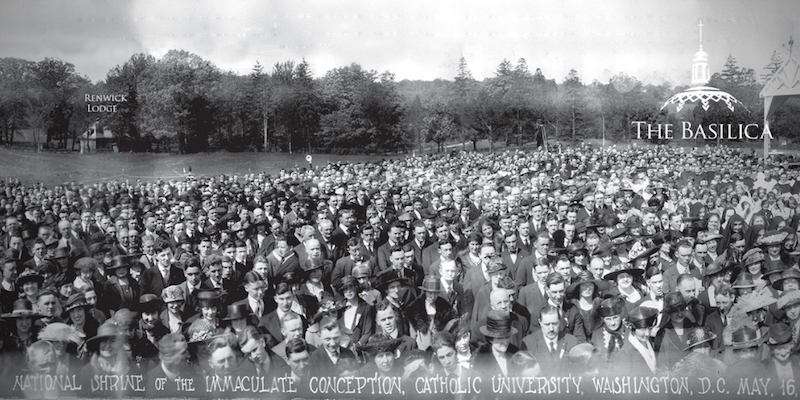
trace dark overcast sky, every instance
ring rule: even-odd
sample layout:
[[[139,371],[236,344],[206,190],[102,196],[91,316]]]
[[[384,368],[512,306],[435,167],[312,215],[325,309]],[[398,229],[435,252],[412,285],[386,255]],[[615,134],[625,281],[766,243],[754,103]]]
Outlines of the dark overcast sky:
[[[109,69],[126,61],[133,53],[146,52],[160,58],[168,49],[183,49],[197,54],[223,69],[247,74],[256,61],[270,68],[277,61],[307,59],[317,77],[334,68],[356,62],[368,69],[394,72],[398,79],[452,79],[459,58],[463,55],[476,78],[491,76],[502,59],[525,58],[531,70],[540,67],[546,76],[561,81],[573,67],[585,82],[608,79],[621,71],[650,83],[668,80],[674,85],[689,84],[691,60],[698,47],[698,20],[703,19],[704,50],[710,54],[712,72],[720,70],[729,53],[743,66],[756,69],[759,75],[775,49],[787,55],[790,34],[800,40],[800,0],[704,0],[650,1],[608,0],[542,1],[538,0],[486,1],[429,1],[260,0],[206,1],[0,0],[0,57],[16,57],[37,61],[49,56],[73,63],[78,71],[96,81],[104,78]]]

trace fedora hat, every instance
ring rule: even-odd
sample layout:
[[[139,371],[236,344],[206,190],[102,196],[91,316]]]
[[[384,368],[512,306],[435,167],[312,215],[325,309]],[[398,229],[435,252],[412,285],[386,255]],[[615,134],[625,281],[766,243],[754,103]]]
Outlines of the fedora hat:
[[[578,273],[578,278],[571,284],[567,287],[566,292],[567,296],[571,297],[575,296],[577,291],[582,284],[590,283],[595,285],[595,293],[599,292],[603,292],[607,291],[610,287],[609,283],[603,280],[595,279],[589,271],[583,270]]]
[[[139,304],[136,310],[141,313],[158,313],[161,309],[161,301],[157,295],[151,293],[147,293],[140,296],[139,300]]]
[[[123,267],[129,267],[131,266],[130,261],[128,256],[124,255],[118,255],[113,257],[111,265],[106,269],[115,269]]]
[[[664,304],[662,312],[666,314],[677,311],[685,310],[688,304],[684,297],[682,293],[678,292],[670,292],[664,296]]]
[[[772,287],[778,290],[783,290],[783,285],[786,280],[791,279],[795,279],[800,284],[800,269],[796,268],[790,268],[785,270],[781,274],[780,278],[776,279],[772,284]]]
[[[480,326],[479,330],[485,337],[500,338],[506,338],[514,335],[517,333],[517,329],[511,326],[511,316],[508,311],[492,310],[486,314],[486,325]]]
[[[766,339],[761,334],[759,330],[747,327],[743,327],[733,332],[731,339],[730,348],[735,349],[745,349],[759,346]]]
[[[250,314],[248,304],[244,303],[235,303],[227,306],[227,316],[222,320],[234,320],[243,318],[247,318]]]
[[[86,300],[84,293],[78,292],[80,293],[75,293],[70,296],[67,300],[64,306],[64,310],[62,316],[68,315],[70,311],[76,308],[83,307],[85,308],[90,306]]]
[[[394,353],[403,341],[403,338],[392,338],[385,334],[374,334],[369,339],[367,343],[362,347],[363,351],[369,354],[373,357],[383,353]]]
[[[777,306],[780,310],[790,306],[800,303],[800,290],[790,290],[792,291],[783,292],[777,302]]]
[[[770,326],[769,330],[766,336],[766,342],[770,345],[775,346],[779,346],[785,344],[790,343],[792,338],[792,331],[789,326],[783,323],[777,323]]]
[[[682,350],[685,352],[692,348],[704,343],[707,343],[716,339],[717,335],[712,332],[708,329],[704,327],[695,327],[690,330],[688,335],[687,342],[687,346]]]
[[[25,317],[38,318],[42,316],[38,313],[33,311],[33,307],[31,302],[28,299],[22,298],[14,301],[12,308],[12,312],[0,315],[0,317],[5,318],[16,318]]]
[[[423,285],[418,288],[422,291],[429,292],[437,292],[435,293],[441,292],[441,281],[435,277],[430,275],[425,277],[422,284]]]
[[[640,329],[649,328],[653,326],[657,318],[658,310],[653,308],[639,306],[635,308],[628,313],[628,320],[634,329]]]
[[[98,329],[96,335],[90,338],[86,341],[87,347],[90,349],[98,344],[100,340],[111,338],[122,338],[127,337],[117,325],[112,321],[110,320],[101,325]]]
[[[44,277],[32,270],[28,269],[18,276],[16,283],[16,287],[22,287],[25,283],[30,282],[37,282],[41,286],[44,281]]]

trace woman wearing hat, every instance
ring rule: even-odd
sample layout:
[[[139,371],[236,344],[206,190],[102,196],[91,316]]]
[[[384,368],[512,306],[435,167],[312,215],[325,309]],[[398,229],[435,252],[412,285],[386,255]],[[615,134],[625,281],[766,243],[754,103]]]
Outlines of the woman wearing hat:
[[[627,334],[622,348],[616,355],[615,359],[611,362],[613,374],[624,376],[654,376],[657,372],[657,363],[656,352],[651,342],[651,330],[654,326],[658,312],[657,310],[651,308],[639,306],[631,310],[628,314],[629,333]]]
[[[331,293],[333,292],[329,285],[323,282],[322,278],[325,272],[331,270],[331,261],[323,259],[312,259],[310,258],[301,264],[301,266],[306,279],[304,284],[301,284],[298,294],[311,296],[320,301],[323,292]]]
[[[207,290],[203,289],[196,292],[197,304],[196,308],[197,314],[187,320],[187,324],[197,319],[201,319],[206,321],[212,325],[215,329],[219,327],[218,315],[220,307],[220,301],[222,297],[216,290],[212,289]]]
[[[130,277],[130,262],[128,257],[123,255],[114,256],[111,266],[106,267],[106,273],[110,275],[107,280],[103,285],[102,306],[106,315],[113,316],[116,310],[124,308],[130,309],[135,308],[140,294],[139,285],[134,279]]]
[[[100,324],[88,311],[90,307],[83,293],[76,293],[68,298],[64,306],[62,317],[67,324],[75,328],[78,332],[86,337],[94,337]]]
[[[443,331],[449,331],[452,326],[457,322],[457,316],[449,302],[439,295],[442,290],[440,279],[434,276],[427,276],[423,281],[422,286],[418,288],[423,294],[410,303],[409,303],[406,314],[410,325],[410,336],[416,338],[419,349],[425,350],[429,347],[431,338],[437,333]]]
[[[771,326],[766,336],[766,343],[769,345],[771,357],[765,363],[768,372],[766,376],[786,381],[790,379],[797,381],[800,376],[800,355],[794,352],[792,340],[793,334],[792,328],[783,323],[778,323]]]
[[[599,350],[599,359],[601,363],[601,367],[613,361],[616,354],[623,346],[625,337],[627,333],[624,324],[623,313],[625,305],[625,299],[610,297],[603,300],[598,308],[597,313],[602,325],[602,326],[594,330],[592,334],[591,344]]]
[[[3,344],[3,356],[12,357],[19,362],[23,361],[26,348],[36,341],[39,331],[39,326],[33,322],[42,316],[35,312],[30,301],[25,298],[20,298],[14,302],[12,312],[0,315],[8,324],[9,330],[9,336]]]
[[[724,373],[727,367],[722,361],[718,360],[710,355],[712,343],[717,336],[707,328],[703,327],[695,327],[690,330],[684,351],[689,353],[682,359],[675,364],[672,370],[673,375],[684,377],[718,377]]]
[[[792,352],[795,353],[800,350],[800,337],[798,337],[798,332],[800,332],[800,290],[783,291],[777,302],[777,307],[785,313],[782,322],[786,323],[792,332],[791,338],[792,348]]]
[[[766,338],[760,331],[748,326],[742,326],[731,333],[730,346],[733,364],[730,364],[726,372],[726,376],[733,379],[740,378],[749,379],[755,376],[762,376],[764,371],[764,366],[760,361],[760,353],[759,348],[763,343]]]
[[[44,277],[32,270],[25,270],[16,278],[16,287],[21,289],[24,296],[31,304],[35,304],[37,300],[36,297],[44,282]]]
[[[362,349],[367,357],[367,361],[362,369],[362,376],[373,376],[377,373],[378,377],[397,377],[402,376],[403,372],[402,364],[396,361],[396,352],[403,340],[399,338],[393,338],[386,334],[382,333],[372,335]]]
[[[575,305],[583,322],[584,331],[587,340],[591,340],[593,332],[602,326],[602,321],[598,316],[597,311],[602,300],[601,295],[611,287],[606,281],[595,279],[589,271],[584,270],[579,273],[575,281],[567,287],[566,291],[567,299]]]
[[[664,307],[662,311],[667,317],[664,322],[662,327],[655,338],[654,347],[658,355],[658,360],[659,368],[666,370],[671,370],[675,363],[685,356],[684,351],[690,329],[694,327],[693,323],[686,315],[690,312],[687,310],[688,304],[681,292],[671,292],[666,295],[664,299]]]
[[[512,326],[512,319],[509,311],[491,310],[486,317],[486,325],[481,326],[479,329],[486,339],[487,343],[475,354],[473,362],[473,369],[486,376],[510,376],[514,374],[510,369],[513,365],[510,358],[519,350],[509,342],[511,337],[517,333],[517,329]]]
[[[716,302],[714,301],[715,295],[723,284],[729,284],[730,278],[734,264],[728,260],[720,259],[716,260],[705,268],[702,286],[707,289],[699,293],[698,300],[707,308],[716,308]]]
[[[345,276],[340,282],[340,286],[339,291],[345,299],[347,307],[341,314],[340,324],[346,331],[350,331],[350,342],[355,343],[364,344],[374,331],[375,325],[375,308],[365,302],[359,295],[361,291],[361,286],[356,278],[352,276]]]
[[[127,374],[130,368],[129,361],[123,348],[127,338],[115,323],[108,321],[99,327],[96,335],[87,340],[86,345],[88,351],[90,355],[89,363],[82,368],[79,379],[83,384],[84,393],[94,396],[105,394],[102,392],[91,392],[91,382],[96,375],[123,375]],[[117,396],[126,395],[126,392],[113,391],[115,392],[106,392],[107,395],[112,395]]]
[[[609,273],[604,276],[604,280],[616,281],[616,287],[609,290],[607,294],[614,297],[621,297],[625,299],[627,309],[632,309],[644,296],[644,292],[642,280],[645,270],[628,266],[622,269]]]
[[[57,375],[75,373],[85,364],[79,360],[78,355],[82,355],[84,351],[83,347],[85,336],[79,332],[73,327],[63,323],[55,322],[48,325],[41,330],[38,335],[38,340],[47,340],[53,345],[56,357],[56,367],[50,374]]]

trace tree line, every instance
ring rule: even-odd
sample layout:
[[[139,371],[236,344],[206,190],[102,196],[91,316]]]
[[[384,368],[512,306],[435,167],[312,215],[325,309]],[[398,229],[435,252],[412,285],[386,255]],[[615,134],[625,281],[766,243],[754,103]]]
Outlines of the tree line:
[[[493,76],[480,81],[474,79],[464,58],[459,61],[452,80],[397,81],[392,73],[364,69],[357,63],[333,69],[316,79],[307,60],[278,62],[269,71],[257,62],[247,76],[224,71],[199,56],[182,50],[171,50],[159,59],[140,53],[110,70],[104,80],[94,83],[78,73],[70,62],[49,58],[36,62],[13,58],[0,58],[0,143],[13,144],[16,132],[27,128],[44,134],[47,147],[64,148],[97,121],[117,134],[119,148],[128,151],[164,151],[197,152],[221,150],[235,151],[330,152],[336,153],[405,151],[432,142],[439,151],[452,142],[476,144],[481,140],[508,145],[542,141],[544,137],[568,141],[600,137],[624,141],[635,137],[633,121],[659,122],[667,119],[661,105],[672,95],[688,87],[646,84],[621,72],[606,82],[585,83],[574,69],[558,83],[537,68],[532,72],[524,59],[500,62]],[[776,51],[758,80],[754,69],[740,68],[733,57],[729,57],[723,70],[713,75],[709,84],[732,94],[744,104],[748,111],[731,114],[715,110],[695,116],[699,123],[762,123],[764,101],[757,96],[765,83],[783,62]],[[773,135],[787,134],[800,128],[799,106],[791,102],[777,116]],[[91,112],[86,95],[123,95],[124,101],[116,102],[115,112]]]

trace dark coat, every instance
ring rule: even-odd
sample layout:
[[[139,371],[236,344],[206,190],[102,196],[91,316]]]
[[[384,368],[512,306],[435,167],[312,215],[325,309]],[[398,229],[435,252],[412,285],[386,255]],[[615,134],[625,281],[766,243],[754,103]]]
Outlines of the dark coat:
[[[560,375],[564,372],[564,368],[568,365],[567,356],[572,348],[578,344],[578,340],[572,335],[566,333],[560,332],[556,341],[556,352],[552,354],[542,332],[539,330],[523,338],[523,342],[522,349],[531,352],[539,362],[543,374],[554,376]]]

